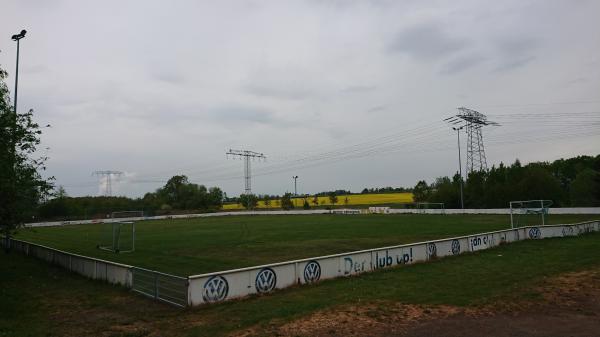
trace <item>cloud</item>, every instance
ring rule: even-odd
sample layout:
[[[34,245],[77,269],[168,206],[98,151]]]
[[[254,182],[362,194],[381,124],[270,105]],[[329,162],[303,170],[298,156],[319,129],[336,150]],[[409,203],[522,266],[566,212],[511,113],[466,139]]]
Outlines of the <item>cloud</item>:
[[[494,55],[496,56],[498,64],[494,70],[498,72],[510,71],[524,66],[536,60],[535,51],[541,47],[541,40],[532,37],[524,36],[512,36],[510,37],[505,37],[493,40],[494,50]]]
[[[349,86],[343,89],[342,90],[343,93],[360,93],[369,92],[373,91],[377,89],[377,86],[369,85],[355,85],[353,86]]]
[[[498,72],[501,72],[513,70],[524,66],[530,63],[536,59],[536,57],[532,56],[528,56],[517,59],[505,60],[497,67],[494,70]]]
[[[382,111],[388,108],[387,107],[386,105],[377,105],[379,106],[374,106],[368,109],[367,111],[368,113],[372,113]]]
[[[454,53],[464,49],[470,44],[466,39],[450,36],[438,23],[430,23],[418,25],[398,33],[388,47],[388,52],[393,53],[404,53],[418,59],[434,59]]]
[[[247,122],[263,124],[269,124],[276,123],[277,121],[272,112],[265,109],[259,108],[239,106],[223,106],[211,110],[211,112],[213,119],[223,123],[245,123]]]
[[[176,71],[168,71],[162,70],[164,71],[158,71],[153,74],[153,78],[160,81],[172,84],[181,84],[186,81],[182,74]]]
[[[461,72],[478,65],[487,60],[487,58],[481,55],[467,55],[465,56],[458,57],[443,65],[440,71],[441,74],[449,74],[447,75],[455,74]]]
[[[288,82],[277,85],[270,85],[266,83],[259,83],[249,84],[244,87],[244,91],[252,95],[263,97],[268,97],[280,99],[295,100],[303,100],[315,96],[315,92],[312,90],[298,83]]]

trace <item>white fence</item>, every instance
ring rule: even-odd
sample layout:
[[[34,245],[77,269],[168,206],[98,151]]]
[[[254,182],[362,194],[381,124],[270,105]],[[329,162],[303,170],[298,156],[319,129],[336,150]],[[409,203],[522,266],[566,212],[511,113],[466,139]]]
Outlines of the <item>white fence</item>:
[[[14,250],[45,260],[87,277],[125,286],[150,297],[180,306],[194,306],[206,303],[223,301],[260,293],[266,293],[298,284],[311,284],[322,280],[359,274],[376,270],[427,261],[441,257],[477,251],[520,240],[571,236],[600,231],[600,221],[591,221],[576,224],[552,225],[533,227],[525,227],[403,245],[392,246],[298,260],[192,276],[185,278],[78,255],[23,241],[13,239],[9,243]]]
[[[320,214],[327,214],[338,213],[333,210],[319,209],[317,210],[261,211],[246,211],[226,212],[206,213],[175,215],[168,215],[145,217],[115,218],[83,220],[44,222],[30,223],[25,225],[25,227],[42,227],[86,224],[107,223],[123,221],[131,221],[154,220],[177,219],[229,216],[262,215],[297,215]],[[506,208],[500,209],[402,209],[392,209],[388,207],[369,207],[370,213],[393,214],[506,214],[510,214],[510,209]],[[549,208],[549,214],[600,214],[600,207],[587,207],[585,208]],[[353,213],[351,212],[346,212],[346,214]]]
[[[179,306],[186,306],[188,302],[188,279],[155,271],[135,267],[128,265],[112,262],[71,253],[32,243],[11,238],[9,243],[11,250],[38,258],[94,280],[98,280],[127,287],[152,298]],[[0,240],[0,246],[7,246],[6,239]]]
[[[358,274],[375,270],[426,261],[446,256],[477,251],[520,240],[572,236],[600,230],[600,221],[592,221],[578,224],[526,227],[424,242],[380,248],[292,261],[194,276],[189,276],[189,305],[195,306],[205,303],[223,301],[260,293],[264,293],[298,284],[310,284],[322,280]]]

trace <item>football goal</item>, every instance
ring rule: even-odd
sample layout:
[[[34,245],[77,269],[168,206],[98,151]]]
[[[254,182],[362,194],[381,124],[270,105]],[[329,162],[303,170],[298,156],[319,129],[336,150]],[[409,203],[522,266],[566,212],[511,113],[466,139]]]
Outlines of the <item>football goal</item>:
[[[111,220],[101,225],[103,226],[100,242],[97,246],[98,249],[109,251],[116,253],[120,253],[135,252],[135,221],[144,217],[143,211],[120,211],[111,213]]]
[[[553,204],[553,200],[527,200],[525,201],[510,201],[509,203],[511,224],[511,228],[538,225],[544,225],[548,213],[549,207]]]
[[[438,212],[431,212],[434,213],[445,214],[445,204],[443,203],[422,202],[417,202],[419,203],[416,203],[416,208],[418,209],[418,213],[423,214],[427,213],[426,209],[427,210],[430,209],[434,210],[438,210]]]

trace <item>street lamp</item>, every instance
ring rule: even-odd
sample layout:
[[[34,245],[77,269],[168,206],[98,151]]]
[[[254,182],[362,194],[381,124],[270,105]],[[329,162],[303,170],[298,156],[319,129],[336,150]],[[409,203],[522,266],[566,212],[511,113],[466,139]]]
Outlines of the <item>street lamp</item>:
[[[15,119],[16,121],[17,106],[17,102],[18,80],[19,58],[19,52],[20,40],[25,37],[26,31],[27,30],[23,30],[18,34],[16,34],[12,36],[12,40],[17,42],[16,66],[15,79],[14,100],[14,107]]]
[[[298,176],[296,175],[297,176],[293,176],[292,178],[294,181],[294,193],[295,191],[294,195],[297,196],[297,182]]]
[[[296,175],[297,176],[292,176],[292,178],[294,181],[294,196],[297,197],[297,182],[298,176]],[[297,198],[293,198],[294,202],[294,206],[297,206],[296,201]]]
[[[464,125],[457,128],[456,127],[452,127],[453,130],[457,131],[458,154],[459,167],[460,185],[461,208],[462,209],[464,209],[463,187],[462,168],[461,161],[460,140],[460,132],[464,127]]]

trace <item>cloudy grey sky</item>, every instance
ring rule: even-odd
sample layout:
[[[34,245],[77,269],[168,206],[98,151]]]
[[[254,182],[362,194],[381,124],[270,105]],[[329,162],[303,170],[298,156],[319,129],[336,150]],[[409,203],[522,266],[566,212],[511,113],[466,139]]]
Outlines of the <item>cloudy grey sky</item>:
[[[173,174],[187,174],[193,182],[221,187],[231,196],[243,191],[242,162],[226,158],[226,149],[246,149],[264,153],[268,161],[253,163],[253,193],[280,194],[293,189],[292,175],[299,175],[299,193],[310,193],[337,188],[358,191],[367,186],[413,186],[420,179],[453,174],[457,169],[456,136],[442,120],[455,113],[459,105],[477,109],[503,125],[483,129],[489,166],[518,158],[525,162],[600,153],[600,1],[326,1],[122,1],[2,0],[0,4],[0,65],[11,73],[8,82],[12,90],[16,46],[9,36],[27,28],[28,35],[21,43],[19,110],[34,108],[38,122],[53,125],[43,135],[43,147],[48,147],[48,173],[73,196],[99,194],[98,180],[90,174],[96,170],[118,170],[127,172],[113,188],[119,195],[140,196],[159,187]]]

